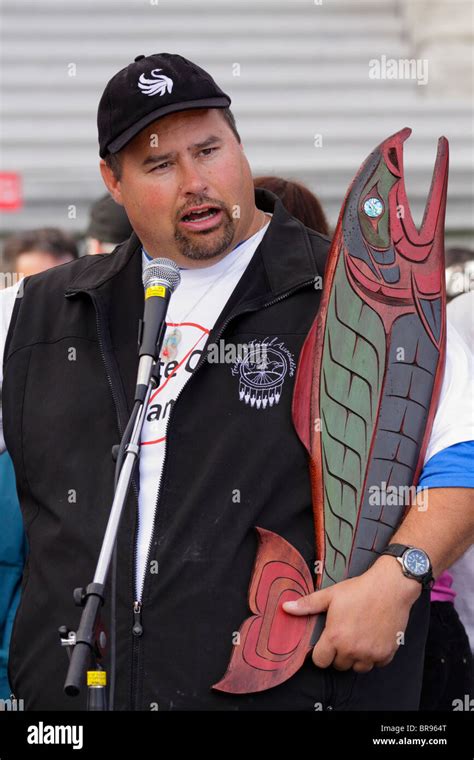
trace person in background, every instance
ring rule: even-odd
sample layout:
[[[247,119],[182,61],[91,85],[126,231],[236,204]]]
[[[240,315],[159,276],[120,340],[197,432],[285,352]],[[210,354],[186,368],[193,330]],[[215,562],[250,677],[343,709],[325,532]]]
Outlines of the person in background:
[[[472,591],[474,587],[474,545],[460,559],[438,577],[431,591],[431,607],[430,626],[425,651],[425,659],[420,709],[425,710],[452,710],[465,704],[465,695],[474,696],[474,604]],[[474,252],[463,248],[451,248],[446,251],[446,287],[448,304],[447,317],[469,349],[474,345]],[[464,441],[438,453],[427,462],[425,472],[431,479],[430,487],[443,486],[444,456],[451,451],[458,458],[457,472],[453,472],[459,482],[469,486],[472,476],[473,446],[472,441]],[[470,373],[471,377],[474,367],[471,363]]]
[[[129,238],[132,233],[132,229],[124,208],[116,203],[108,193],[94,202],[91,207],[90,214],[90,222],[86,232],[86,254],[93,255],[112,252],[117,245]]]
[[[470,641],[471,652],[474,653],[474,545],[449,569],[453,579],[453,586],[457,593],[454,604],[464,625]],[[467,346],[474,347],[474,277],[471,281],[471,289],[456,297],[449,303],[447,310],[448,316],[452,324],[454,324]],[[472,470],[472,460],[470,466]]]
[[[274,176],[260,176],[254,178],[254,186],[257,188],[263,188],[272,192],[280,198],[287,211],[296,217],[306,226],[324,235],[329,235],[329,225],[320,202],[316,196],[305,186],[302,183]]]
[[[468,291],[457,297],[450,302],[448,308],[448,314],[450,319],[455,322],[458,331],[467,345],[473,348],[474,344],[474,277],[472,283],[472,288]]]
[[[445,257],[446,293],[448,303],[460,295],[468,292],[474,289],[474,251],[467,248],[453,247],[446,250]]]
[[[4,262],[10,269],[19,273],[24,276],[28,276],[39,273],[58,265],[73,261],[78,258],[78,250],[75,240],[69,235],[58,228],[48,227],[14,234],[6,239],[3,252]]]
[[[474,696],[473,683],[473,659],[469,639],[464,625],[453,603],[459,594],[462,598],[457,604],[464,602],[471,605],[471,612],[472,617],[472,587],[459,586],[454,582],[456,566],[468,559],[464,572],[461,577],[467,576],[472,578],[473,547],[471,547],[461,559],[437,578],[431,592],[430,625],[425,650],[425,655],[420,710],[443,710],[464,709],[466,694],[469,700]],[[465,450],[466,458],[473,456],[471,442],[464,442],[450,448],[458,450],[458,458]],[[436,477],[436,461],[426,463],[433,468],[432,483]],[[446,454],[447,449],[434,456],[432,461]]]
[[[9,699],[10,693],[7,672],[9,646],[14,618],[19,603],[22,575],[27,552],[27,544],[22,522],[17,493],[15,476],[12,462],[8,453],[4,452],[0,457],[0,505],[2,529],[0,533],[0,699]]]
[[[7,671],[9,646],[14,618],[19,602],[23,569],[27,553],[27,546],[17,494],[15,475],[11,459],[7,451],[0,455],[0,508],[2,529],[0,533],[0,699],[8,699],[10,695]],[[57,228],[41,228],[12,235],[4,243],[4,262],[12,270],[24,276],[32,275],[78,258],[78,250],[74,239]]]

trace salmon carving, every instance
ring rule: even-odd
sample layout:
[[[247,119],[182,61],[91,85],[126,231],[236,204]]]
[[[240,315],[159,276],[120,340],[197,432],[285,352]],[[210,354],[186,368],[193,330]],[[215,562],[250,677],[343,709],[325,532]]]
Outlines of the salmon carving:
[[[444,230],[448,169],[448,141],[441,136],[429,195],[421,227],[416,229],[407,200],[403,166],[403,144],[412,131],[407,127],[382,142],[363,163],[347,192],[328,256],[321,305],[301,352],[294,386],[292,412],[295,430],[308,452],[314,518],[316,555],[322,568],[315,580],[302,556],[289,542],[274,532],[257,526],[259,545],[247,597],[252,614],[240,627],[239,643],[234,644],[226,674],[212,689],[235,694],[259,692],[279,685],[297,672],[313,649],[324,627],[324,615],[292,616],[283,611],[282,604],[366,571],[389,542],[405,514],[407,504],[387,505],[371,496],[374,489],[411,487],[418,482],[443,379],[446,337],[444,269]]]

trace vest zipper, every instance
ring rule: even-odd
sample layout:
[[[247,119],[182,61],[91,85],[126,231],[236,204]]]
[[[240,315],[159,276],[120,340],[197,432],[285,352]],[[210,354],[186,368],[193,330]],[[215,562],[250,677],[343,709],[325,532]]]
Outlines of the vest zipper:
[[[140,601],[136,601],[133,606],[134,624],[132,630],[133,636],[140,637],[143,633],[143,628],[141,620],[141,608],[142,606]]]
[[[189,384],[206,361],[205,351],[200,358],[191,376],[185,384],[179,391],[172,406],[165,428],[165,450],[162,469],[159,480],[153,518],[152,531],[149,539],[144,576],[141,586],[140,599],[135,601],[133,605],[134,623],[132,629],[134,635],[133,648],[132,685],[132,710],[138,710],[138,676],[139,654],[139,642],[144,631],[142,619],[142,613],[143,601],[146,584],[147,572],[154,538],[158,534],[159,516],[158,506],[161,493],[161,489],[167,461],[167,448],[168,431],[173,414],[179,398],[182,392]],[[262,305],[255,305],[230,314],[221,326],[218,332],[213,338],[214,343],[219,341],[228,324],[237,317],[247,313],[269,307],[288,297],[297,291],[314,283],[314,277],[296,286],[278,297]],[[134,548],[133,567],[134,577],[132,586],[135,590],[136,564],[138,549],[138,537],[139,513],[138,509],[138,517]]]

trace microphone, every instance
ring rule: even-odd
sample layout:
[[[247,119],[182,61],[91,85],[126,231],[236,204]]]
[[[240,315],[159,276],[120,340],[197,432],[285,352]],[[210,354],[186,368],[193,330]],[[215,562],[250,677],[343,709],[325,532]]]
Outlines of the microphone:
[[[140,320],[138,341],[139,349],[139,363],[137,379],[136,400],[143,400],[150,379],[153,363],[158,360],[159,353],[166,328],[165,319],[171,295],[180,284],[181,278],[179,269],[175,262],[166,258],[157,258],[150,262],[144,267],[142,279],[145,291],[145,300],[143,320]]]

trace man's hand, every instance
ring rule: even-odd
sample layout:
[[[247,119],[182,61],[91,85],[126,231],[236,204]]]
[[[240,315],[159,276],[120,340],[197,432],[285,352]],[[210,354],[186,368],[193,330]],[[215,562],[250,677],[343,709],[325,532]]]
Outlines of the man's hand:
[[[347,670],[351,668],[360,673],[368,672],[375,666],[386,666],[394,657],[406,628],[411,607],[421,593],[422,587],[417,581],[405,577],[399,564],[394,557],[382,556],[361,576],[349,579],[308,595],[295,602],[287,602],[282,605],[286,612],[297,615],[313,614],[327,611],[326,625],[320,638],[313,650],[312,658],[315,665],[322,668],[332,665],[339,670]]]

